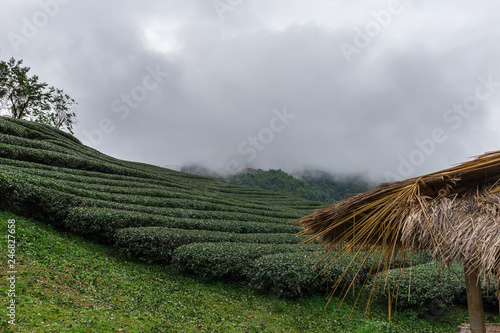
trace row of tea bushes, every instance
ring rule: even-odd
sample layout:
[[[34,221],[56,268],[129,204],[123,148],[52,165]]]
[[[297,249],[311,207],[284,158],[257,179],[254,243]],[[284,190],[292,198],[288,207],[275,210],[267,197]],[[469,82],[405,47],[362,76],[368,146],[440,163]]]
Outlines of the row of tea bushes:
[[[188,189],[182,188],[178,185],[157,181],[155,185],[140,178],[127,176],[111,177],[107,174],[89,171],[76,170],[38,164],[31,162],[0,158],[0,168],[10,170],[14,167],[19,172],[25,172],[33,178],[37,177],[44,180],[44,186],[52,186],[58,189],[64,188],[66,191],[78,196],[115,202],[139,204],[145,207],[155,207],[193,209],[197,210],[235,213],[239,214],[238,219],[253,220],[260,220],[265,219],[269,222],[274,221],[280,223],[285,219],[293,219],[300,215],[299,211],[281,207],[274,209],[273,200],[268,200],[268,205],[264,207],[261,205],[249,203],[242,200],[235,201],[235,196],[225,199],[217,193],[210,190],[194,191],[192,187]],[[52,181],[47,182],[48,178]]]
[[[204,279],[238,281],[243,280],[250,276],[251,266],[253,261],[266,255],[290,252],[309,252],[317,250],[317,246],[300,247],[295,244],[268,244],[246,243],[195,243],[178,247],[173,253],[173,265],[181,272],[185,274],[195,275]]]
[[[441,266],[434,263],[427,263],[406,269],[401,272],[393,270],[379,274],[378,280],[387,282],[392,291],[398,290],[398,297],[392,299],[400,309],[413,309],[423,314],[438,315],[442,313],[446,308],[455,303],[466,307],[467,303],[464,276],[464,269],[462,263],[452,263],[447,267]],[[492,276],[488,279],[481,278],[483,299],[484,307],[498,308],[498,299],[496,295],[497,289]],[[377,300],[381,302],[388,302],[388,287],[381,288],[381,282],[374,285],[378,292]]]
[[[304,247],[293,245],[279,245],[216,243],[196,243],[179,247],[172,253],[174,265],[179,271],[209,279],[247,280],[253,288],[263,293],[288,298],[293,298],[316,294],[325,294],[333,287],[337,289],[340,294],[350,291],[356,291],[371,281],[378,271],[383,271],[388,268],[405,267],[412,265],[420,265],[431,261],[431,257],[427,255],[419,255],[400,257],[396,255],[387,268],[382,257],[378,252],[369,255],[359,254],[357,260],[353,260],[355,254],[349,251],[341,256],[335,254],[327,257],[315,266],[317,261],[324,256],[324,252],[314,244]]]
[[[65,226],[69,229],[81,235],[95,236],[101,233],[105,234],[112,239],[114,231],[118,229],[138,227],[155,226],[191,230],[203,230],[245,234],[255,233],[264,234],[285,234],[295,237],[294,234],[298,231],[296,226],[285,224],[219,219],[214,218],[208,214],[206,219],[194,218],[185,212],[185,210],[174,211],[169,212],[169,216],[163,215],[150,214],[128,210],[105,207],[73,207],[68,210],[68,214],[64,221]]]
[[[466,305],[466,296],[463,266],[459,263],[453,263],[448,267],[441,267],[433,262],[430,255],[411,255],[404,258],[395,257],[389,267],[385,267],[377,254],[372,254],[352,264],[353,254],[349,253],[332,261],[328,258],[315,265],[324,253],[315,246],[302,248],[296,245],[216,243],[195,243],[178,247],[172,254],[174,266],[181,272],[198,276],[205,279],[239,281],[245,281],[251,287],[259,292],[285,298],[295,298],[318,294],[325,295],[335,289],[338,295],[353,294],[363,290],[364,294],[373,293],[374,301],[387,304],[389,295],[387,290],[391,290],[391,303],[399,309],[412,309],[422,314],[437,315],[453,304]],[[496,286],[483,282],[482,290],[485,307],[498,307],[498,300],[496,296]]]
[[[130,258],[151,262],[171,263],[173,251],[180,246],[195,243],[220,243],[225,242],[267,244],[297,244],[303,238],[297,237],[293,234],[245,234],[200,230],[191,230],[157,227],[144,227],[140,228],[129,228],[117,230],[115,237],[115,245],[119,250],[123,254]]]

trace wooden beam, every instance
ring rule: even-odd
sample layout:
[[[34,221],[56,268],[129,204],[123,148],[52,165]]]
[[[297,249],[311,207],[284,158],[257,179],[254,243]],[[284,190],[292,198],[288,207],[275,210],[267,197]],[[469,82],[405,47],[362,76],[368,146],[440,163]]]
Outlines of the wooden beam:
[[[469,272],[465,268],[465,277],[467,297],[467,301],[469,313],[470,333],[485,333],[486,331],[484,317],[484,313],[482,299],[481,289],[479,277],[479,269],[477,268]]]

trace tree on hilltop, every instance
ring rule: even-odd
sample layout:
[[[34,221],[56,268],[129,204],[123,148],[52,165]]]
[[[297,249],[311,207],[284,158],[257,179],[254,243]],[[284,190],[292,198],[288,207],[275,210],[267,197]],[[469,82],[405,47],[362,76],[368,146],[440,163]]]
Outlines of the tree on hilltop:
[[[28,73],[31,68],[22,66],[22,60],[16,61],[13,57],[8,61],[0,61],[0,109],[5,109],[11,117],[18,119],[25,119],[50,125],[60,129],[65,129],[72,133],[72,128],[75,122],[76,114],[73,110],[73,106],[77,103],[61,89],[55,88],[44,82],[40,82],[37,75],[29,76]]]

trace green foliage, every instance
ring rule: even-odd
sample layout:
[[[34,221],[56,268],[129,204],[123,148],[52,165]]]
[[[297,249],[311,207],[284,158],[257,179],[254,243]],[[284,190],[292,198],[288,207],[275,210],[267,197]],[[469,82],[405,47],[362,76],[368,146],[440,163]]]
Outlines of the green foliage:
[[[0,212],[0,234],[6,235],[8,219],[16,219],[16,234],[21,241],[17,245],[18,292],[17,327],[9,327],[5,319],[0,321],[0,331],[11,332],[205,332],[284,332],[297,333],[336,332],[340,333],[355,332],[405,332],[409,333],[432,332],[453,332],[460,323],[467,321],[467,308],[451,307],[437,320],[417,318],[412,311],[400,311],[389,326],[387,319],[386,305],[374,305],[371,316],[366,318],[361,311],[352,311],[352,302],[348,299],[340,306],[340,300],[334,298],[325,310],[325,299],[321,297],[304,298],[292,301],[257,295],[245,285],[202,282],[195,278],[179,275],[169,267],[125,261],[117,253],[116,249],[95,244],[68,233],[60,233],[44,224],[7,213]],[[0,237],[0,248],[7,249],[7,237]],[[2,279],[0,289],[7,290],[7,279]],[[498,317],[492,317],[492,322],[498,322]],[[497,313],[487,313],[487,318]]]
[[[0,61],[0,88],[2,91],[1,97],[6,107],[13,118],[20,119],[32,116],[34,113],[46,111],[49,107],[48,102],[49,94],[45,91],[48,85],[45,83],[40,83],[36,75],[29,77],[27,73],[31,68],[22,66],[22,60],[16,61],[13,57],[8,61]]]
[[[72,129],[76,115],[72,108],[76,102],[61,90],[53,87],[49,87],[47,83],[40,83],[37,75],[29,76],[28,73],[31,68],[22,66],[22,60],[16,61],[13,57],[8,61],[0,61],[0,106],[8,110],[11,116],[16,119],[28,119],[43,123],[62,129],[66,129],[72,133]]]
[[[35,148],[41,148],[49,150],[60,149],[64,147],[66,150],[71,149],[72,154],[86,150],[88,156],[88,150],[84,148],[79,140],[70,134],[62,131],[58,129],[41,124],[20,119],[15,119],[10,117],[0,116],[0,142]],[[36,145],[44,145],[43,147]]]
[[[33,185],[23,181],[20,178],[4,173],[0,175],[0,209],[9,209],[11,210],[53,225],[57,225],[61,226],[64,220],[68,214],[68,210],[73,206],[79,204],[78,199],[70,195],[48,188]]]
[[[206,279],[239,281],[246,279],[249,275],[249,269],[252,261],[265,255],[288,252],[295,252],[312,251],[316,249],[315,245],[303,248],[293,244],[267,244],[245,243],[194,243],[178,247],[173,254],[173,265],[180,271],[186,274],[191,274]]]
[[[338,176],[334,176],[327,172],[315,170],[306,170],[297,175],[298,177],[307,183],[313,190],[313,195],[308,197],[308,199],[324,202],[333,202],[342,200],[357,194],[362,193],[374,187],[374,184],[370,182],[364,177],[360,175]]]
[[[380,253],[365,254],[348,252],[341,255],[335,252],[316,265],[317,261],[322,257],[322,253],[317,253],[313,256],[309,253],[288,253],[264,256],[254,262],[250,273],[252,286],[259,291],[276,295],[280,297],[293,298],[314,294],[324,294],[333,290],[340,295],[348,293],[354,294],[370,282],[377,272],[396,267],[409,267],[410,261],[414,264],[428,262],[432,259],[427,255],[415,256],[408,256],[402,257],[395,255],[393,260],[386,266]]]
[[[188,274],[197,274],[208,279],[247,280],[257,290],[289,298],[326,293],[339,281],[338,292],[361,288],[371,274],[387,268],[380,265],[375,255],[357,262],[342,276],[346,268],[351,264],[352,254],[348,254],[325,268],[327,261],[312,269],[318,254],[303,250],[297,243],[304,238],[296,237],[298,227],[287,222],[313,212],[324,205],[298,198],[183,173],[143,164],[117,160],[84,146],[73,136],[43,124],[0,116],[0,209],[8,209],[85,237],[117,245],[114,249],[131,258],[166,263],[175,262],[176,267]],[[411,256],[414,265],[429,259]],[[460,301],[463,294],[463,288],[455,300]],[[411,258],[404,258],[403,263],[407,266]],[[390,267],[401,264],[396,259]]]
[[[129,257],[144,261],[170,263],[174,249],[183,245],[194,243],[219,242],[253,243],[266,244],[296,244],[303,238],[297,237],[292,234],[243,234],[201,230],[190,230],[156,227],[145,227],[141,228],[129,228],[117,230],[115,237],[116,242],[115,245],[120,251]]]
[[[269,243],[296,243],[298,227],[284,222],[303,215],[300,209],[310,210],[314,206],[307,202],[270,193],[266,193],[149,166],[115,160],[84,147],[57,131],[40,124],[7,118],[0,118],[0,128],[7,134],[0,136],[0,161],[2,206],[93,239],[116,245],[124,252],[135,258],[170,261],[170,252],[177,246],[197,241],[218,241]],[[170,243],[163,248],[155,240],[149,249],[143,238],[128,242],[120,242],[123,238],[115,238],[115,231],[119,228],[160,226],[181,229],[162,240]],[[168,234],[164,229],[157,236]],[[141,233],[149,232],[145,229]]]
[[[49,150],[25,147],[16,145],[4,144],[0,144],[0,157],[50,165],[54,166],[106,173],[113,173],[132,176],[145,176],[140,171],[118,165],[115,163],[111,163],[104,161],[100,161],[94,158],[86,156],[76,155],[68,151],[65,153],[60,153],[55,151]]]
[[[53,126],[59,129],[65,129],[73,135],[73,125],[75,124],[76,114],[74,110],[74,105],[77,103],[69,95],[65,94],[63,90],[50,87],[48,94],[48,102],[49,108],[44,112],[35,112],[34,120],[37,122]]]
[[[312,269],[313,261],[311,261],[311,254],[303,252],[291,253],[283,253],[264,256],[254,262],[251,270],[249,274],[251,286],[260,292],[269,294],[284,298],[294,298],[312,295],[318,293],[326,294],[329,290],[328,283],[333,277],[322,275],[318,275],[321,269]]]
[[[271,170],[265,171],[254,171],[241,173],[224,178],[226,180],[233,183],[260,189],[268,190],[295,196],[310,200],[329,203],[339,201],[358,193],[364,192],[374,186],[361,176],[339,177],[335,177],[326,172],[316,171],[306,171],[300,174],[297,178],[281,170]],[[199,170],[195,168],[190,168],[186,170]]]
[[[174,198],[167,192],[152,192],[146,189],[138,189],[122,187],[116,187],[97,185],[86,185],[86,189],[82,189],[74,183],[66,181],[68,191],[73,194],[84,197],[111,202],[129,205],[135,205],[152,208],[161,208],[165,211],[175,212],[176,210],[181,209],[185,212],[192,210],[191,217],[195,215],[200,217],[227,220],[232,218],[240,221],[273,222],[282,224],[284,218],[289,220],[295,217],[289,213],[260,211],[257,209],[231,205],[226,205],[197,198],[188,199],[184,198]]]
[[[397,308],[402,309],[413,309],[422,314],[428,314],[433,315],[442,314],[445,309],[453,304],[464,290],[464,274],[463,267],[459,264],[453,263],[447,268],[441,267],[434,263],[421,264],[402,271],[396,269],[379,273],[377,279],[372,282],[378,300],[387,304],[390,290],[393,298],[397,294],[397,299],[393,300],[393,305],[397,300]]]
[[[496,295],[497,291],[497,288],[494,276],[490,276],[486,278],[482,276],[480,279],[482,296],[483,300],[483,306],[490,309],[494,310],[498,310],[499,303],[498,299]],[[465,306],[467,306],[467,298],[465,284],[464,284],[461,289],[455,300],[455,303]],[[457,267],[457,275],[459,269]],[[463,267],[462,272],[463,274]]]
[[[165,215],[150,214],[120,209],[114,209],[107,207],[82,207],[69,208],[67,217],[64,222],[66,228],[79,234],[89,236],[109,242],[113,240],[115,229],[135,227],[159,226],[189,230],[202,230],[226,232],[246,234],[252,233],[267,234],[280,234],[284,233],[293,235],[297,231],[296,227],[285,224],[221,220],[195,219],[182,213],[178,214],[173,210],[168,211]]]

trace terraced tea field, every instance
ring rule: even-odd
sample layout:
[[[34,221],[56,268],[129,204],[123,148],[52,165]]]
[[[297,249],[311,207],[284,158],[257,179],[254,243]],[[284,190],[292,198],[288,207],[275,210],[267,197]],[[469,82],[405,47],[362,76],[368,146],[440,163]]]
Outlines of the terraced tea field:
[[[369,286],[371,277],[376,275],[381,268],[379,258],[372,256],[351,266],[353,274],[347,274],[345,269],[351,265],[352,254],[347,254],[327,267],[324,262],[312,270],[313,251],[317,251],[316,246],[300,247],[299,226],[289,222],[311,213],[324,204],[241,186],[145,164],[118,160],[83,145],[73,136],[45,125],[0,116],[0,210],[31,218],[62,231],[105,245],[113,251],[119,250],[120,256],[149,263],[151,267],[166,266],[173,272],[194,276],[198,279],[221,281],[240,281],[245,288],[287,299],[326,294],[336,284],[341,291],[354,290],[359,291],[362,286]],[[399,271],[389,272],[387,281],[407,295],[408,285],[417,290],[411,300],[405,297],[398,303],[403,310],[436,313],[458,302],[464,304],[465,289],[462,270],[451,269],[449,273],[441,273],[439,268],[429,263],[430,257],[423,255],[409,258],[398,258],[391,267],[410,264],[419,268],[404,274],[401,280]],[[379,307],[388,302],[381,293]],[[441,280],[440,284],[430,283],[435,278]],[[490,297],[491,303],[496,306],[497,300]],[[402,281],[407,284],[397,286]]]
[[[231,244],[245,243],[245,247],[266,250],[256,250],[252,259],[265,254],[298,251],[288,244],[297,244],[301,240],[296,235],[300,227],[287,222],[313,212],[321,204],[278,194],[239,186],[211,179],[178,172],[155,166],[115,159],[83,145],[73,136],[44,125],[0,116],[0,179],[1,207],[103,243],[116,246],[128,256],[152,262],[170,263],[175,249],[181,246],[194,243],[227,243],[225,251],[231,251]]]

